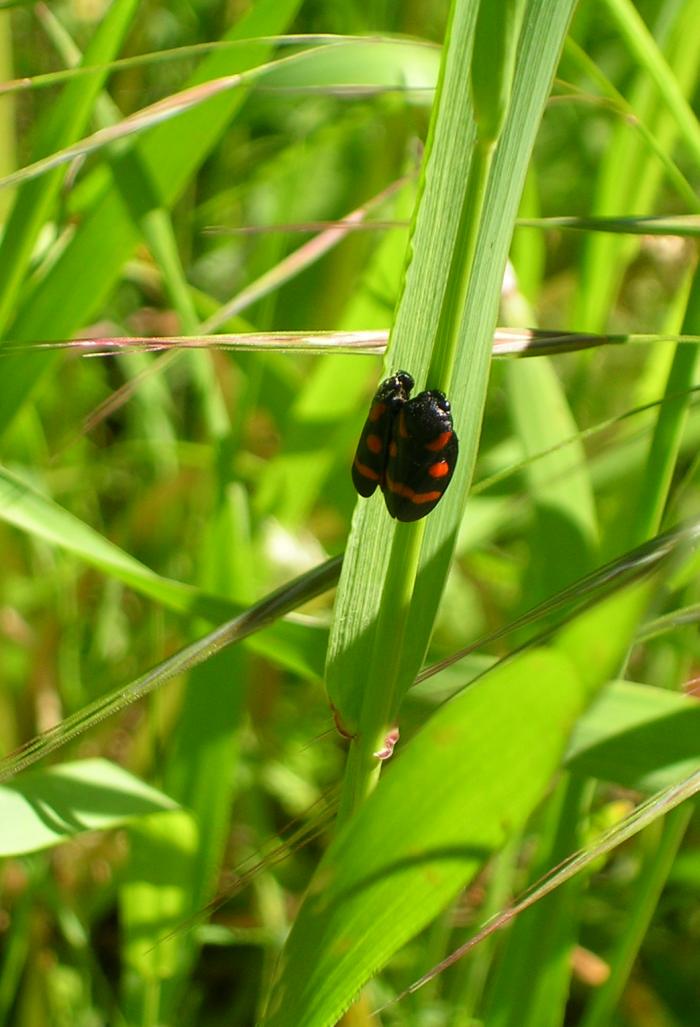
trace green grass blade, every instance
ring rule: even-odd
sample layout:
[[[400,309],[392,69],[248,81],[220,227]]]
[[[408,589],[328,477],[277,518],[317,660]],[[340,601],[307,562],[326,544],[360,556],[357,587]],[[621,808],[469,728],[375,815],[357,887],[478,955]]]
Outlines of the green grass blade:
[[[13,339],[69,337],[88,321],[112,288],[122,267],[141,238],[137,225],[123,215],[123,201],[119,187],[119,159],[115,161],[116,182],[108,180],[49,274],[36,286],[9,330]],[[158,205],[171,206],[179,196],[195,169],[201,164],[243,102],[244,90],[234,95],[225,94],[213,100],[206,108],[197,108],[168,123],[156,127],[135,149],[151,183],[149,194],[158,196]],[[0,432],[5,429],[41,376],[53,365],[53,361],[32,354],[8,358],[5,373],[7,386],[0,395]],[[300,0],[263,0],[234,26],[227,38],[240,40],[262,36],[285,27],[299,6]],[[232,53],[216,52],[202,62],[190,85],[239,72],[264,61],[271,51],[271,44],[251,42]],[[76,281],[81,283],[81,289],[73,288]]]
[[[573,854],[551,872],[522,898],[487,923],[468,941],[403,993],[399,998],[418,990],[467,954],[476,946],[496,932],[509,925],[517,917],[587,868],[599,861],[605,855],[669,812],[677,809],[680,805],[700,792],[700,769],[676,785],[657,793],[641,804],[622,822],[603,834],[594,844]]]
[[[173,810],[176,805],[169,797],[138,780],[121,767],[104,759],[89,759],[27,773],[13,783],[0,786],[0,818],[7,827],[0,840],[0,856],[4,857],[32,852],[60,844],[84,832],[110,830],[124,825],[135,819]]]
[[[461,344],[450,394],[461,444],[460,460],[449,493],[427,521],[405,640],[400,676],[404,687],[414,676],[423,657],[446,574],[473,469],[483,406],[490,346],[505,261],[529,155],[571,10],[568,4],[549,5],[546,12],[539,3],[531,3],[526,12],[517,67],[512,106],[490,175],[465,317],[460,326]],[[412,242],[413,259],[408,269],[406,291],[398,311],[391,354],[392,367],[408,368],[421,386],[427,374],[430,343],[435,339],[456,232],[455,185],[463,183],[472,145],[462,80],[464,54],[455,56],[455,66],[446,73],[443,94],[444,121],[436,126],[433,152],[441,153],[445,171],[431,173],[429,164]],[[345,568],[338,595],[336,619],[329,650],[328,691],[346,726],[353,732],[357,725],[361,701],[357,668],[369,665],[374,625],[379,614],[383,582],[396,529],[386,516],[380,497],[359,507],[348,544]],[[469,22],[459,27],[461,46],[469,50]]]
[[[676,75],[664,58],[638,11],[629,0],[603,0],[607,10],[639,64],[648,74],[657,87],[659,94],[676,123],[681,138],[694,157],[697,164],[700,164],[700,128],[697,119],[680,86]]]
[[[242,606],[222,596],[211,595],[194,586],[159,575],[106,538],[100,533],[5,469],[0,468],[0,518],[30,534],[75,555],[88,564],[170,609],[185,614],[202,616],[211,622],[245,613]],[[290,623],[271,628],[275,638],[261,639],[251,644],[274,659],[280,658],[284,665],[320,677],[322,638],[314,642],[308,637],[309,629]],[[333,583],[339,571],[339,564],[336,560],[329,582]]]
[[[244,613],[221,625],[211,632],[177,652],[127,685],[119,688],[77,712],[22,747],[18,752],[0,760],[0,782],[7,780],[110,716],[149,694],[172,678],[201,664],[225,648],[248,637],[308,600],[325,591],[336,582],[340,560],[335,559],[301,576],[251,607]]]
[[[576,426],[555,372],[546,360],[509,363],[507,381],[513,418],[527,457],[549,450],[551,454],[525,467],[529,492],[536,510],[532,541],[532,558],[525,586],[528,601],[551,594],[582,575],[593,566],[598,534],[597,521],[591,483],[585,463],[583,446],[580,441],[565,450],[556,448],[560,442],[576,436]]]
[[[696,382],[696,369],[698,365],[698,349],[680,346],[676,350],[666,383],[665,400],[659,410],[646,464],[640,484],[631,527],[633,541],[640,540],[648,537],[658,530],[668,499],[681,441],[687,419],[690,400],[688,390]],[[682,328],[683,332],[697,331],[700,327],[700,273],[696,270],[692,282]]]
[[[510,931],[491,983],[490,999],[484,1010],[484,1021],[492,1027],[558,1027],[563,1022],[571,972],[571,953],[577,937],[578,921],[575,911],[582,881],[573,881],[521,915]],[[539,846],[530,876],[535,882],[553,866],[557,866],[570,852],[581,845],[581,820],[590,799],[590,787],[582,781],[565,776],[547,802],[539,835]],[[529,960],[522,959],[523,951],[532,954]]]
[[[524,822],[557,764],[565,736],[579,710],[582,694],[569,665],[549,652],[537,650],[483,678],[480,684],[440,710],[403,751],[395,766],[335,840],[325,856],[281,958],[280,975],[264,1022],[272,1027],[303,1024],[307,1027],[322,1027],[335,1023],[363,983],[406,941],[430,921],[508,835]],[[551,728],[542,734],[541,720],[545,717]]]
[[[53,106],[43,125],[36,149],[41,154],[49,153],[75,140],[85,128],[108,73],[107,63],[121,45],[139,6],[134,0],[118,0],[111,5],[84,56],[84,65],[103,65],[100,69],[68,85],[58,104]],[[51,215],[65,177],[65,170],[58,169],[43,181],[27,183],[18,193],[0,244],[0,331],[4,330],[17,304],[19,293],[24,285],[39,233]],[[5,178],[13,179],[14,173]]]
[[[644,160],[645,142],[623,123],[617,129],[604,155],[597,180],[592,213],[597,215],[648,214],[652,211],[661,176],[661,166]],[[621,282],[624,269],[637,250],[636,246],[623,240],[596,235],[586,239],[582,253],[580,280],[573,320],[577,328],[598,331],[604,326],[611,305]],[[656,31],[667,64],[673,67],[678,84],[685,95],[692,95],[700,68],[694,35],[697,23],[697,12],[694,3],[683,3],[679,12],[678,3],[665,1],[658,10]],[[671,152],[677,138],[677,127],[644,68],[640,68],[629,92],[631,109],[649,129],[663,150]]]
[[[56,503],[4,468],[0,468],[0,517],[23,531],[72,553],[104,573],[115,577],[144,595],[171,608],[184,612],[193,611],[197,602],[197,590],[183,583],[163,578]]]
[[[189,909],[188,870],[199,840],[197,824],[191,814],[184,810],[177,810],[166,816],[153,817],[130,827],[130,856],[119,891],[119,903],[122,953],[125,971],[122,988],[124,1013],[128,1023],[163,1023],[162,1003],[165,984],[184,970],[181,954],[181,939],[171,933]]]
[[[700,726],[700,704],[687,696],[670,690],[624,681],[617,681],[604,690],[577,725],[569,745],[566,761],[571,770],[580,775],[588,775],[632,789],[649,793],[673,786],[698,769],[697,737]]]
[[[692,808],[688,805],[675,809],[664,819],[647,828],[647,847],[644,860],[639,873],[639,885],[627,912],[624,931],[611,960],[611,975],[597,991],[581,1021],[581,1027],[606,1027],[610,1023],[616,1006],[633,968],[634,962],[650,924],[655,909],[672,868],[692,813]]]

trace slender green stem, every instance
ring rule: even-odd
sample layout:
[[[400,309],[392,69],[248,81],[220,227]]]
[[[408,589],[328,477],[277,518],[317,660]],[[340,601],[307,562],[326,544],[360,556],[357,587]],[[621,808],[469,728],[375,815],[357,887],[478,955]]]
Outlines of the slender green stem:
[[[633,544],[649,538],[659,530],[667,501],[690,403],[689,389],[694,383],[698,357],[698,348],[678,345],[666,384],[664,401],[660,407],[637,502],[634,507],[636,514],[633,525]],[[682,328],[683,333],[697,330],[700,320],[700,269],[696,268],[692,282]]]
[[[362,803],[375,786],[379,777],[382,761],[375,755],[384,748],[388,732],[392,730],[401,692],[399,676],[404,637],[419,561],[425,522],[420,521],[410,524],[398,524],[394,537],[381,610],[376,628],[375,639],[365,692],[358,733],[352,740],[340,801],[338,823],[343,824]]]

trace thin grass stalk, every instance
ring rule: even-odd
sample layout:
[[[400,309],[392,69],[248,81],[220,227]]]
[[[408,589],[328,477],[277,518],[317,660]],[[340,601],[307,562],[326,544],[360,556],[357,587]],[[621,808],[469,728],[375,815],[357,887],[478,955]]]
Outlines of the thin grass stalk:
[[[398,700],[398,685],[403,641],[419,561],[424,528],[423,521],[418,523],[397,526],[385,585],[384,600],[380,615],[360,723],[360,730],[351,743],[338,816],[340,824],[344,823],[361,804],[376,785],[382,765],[377,753],[387,750],[387,739]],[[391,639],[392,645],[387,649],[386,638]]]
[[[604,0],[604,4],[613,20],[624,41],[640,65],[653,80],[666,107],[676,122],[684,142],[692,153],[696,161],[700,163],[700,127],[692,108],[684,96],[677,79],[661,52],[641,16],[630,0]]]
[[[698,347],[677,346],[666,384],[664,400],[659,410],[637,502],[634,507],[636,514],[633,524],[632,544],[637,544],[654,535],[660,528],[671,485],[690,404],[691,390],[694,384],[698,360]],[[692,281],[682,327],[682,332],[691,331],[700,325],[700,270],[696,268]]]
[[[572,37],[568,37],[565,46],[565,54],[583,74],[589,76],[600,88],[604,95],[608,97],[619,111],[636,129],[650,150],[663,165],[669,182],[692,211],[700,211],[700,200],[693,187],[671,156],[667,148],[662,146],[645,122],[635,111],[623,95],[613,84],[598,66]]]

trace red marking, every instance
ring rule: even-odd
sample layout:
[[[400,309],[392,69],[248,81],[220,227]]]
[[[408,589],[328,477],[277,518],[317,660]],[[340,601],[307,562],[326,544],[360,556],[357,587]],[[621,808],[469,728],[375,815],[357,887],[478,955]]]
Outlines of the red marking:
[[[441,434],[431,442],[425,445],[425,449],[433,452],[437,452],[443,449],[448,443],[452,437],[453,433],[452,430]]]
[[[381,475],[373,469],[362,463],[355,457],[354,464],[357,471],[364,477],[368,478],[369,480],[379,482],[381,479]]]
[[[395,482],[387,475],[386,480],[386,486],[391,492],[404,498],[417,505],[435,502],[441,498],[442,492],[436,491],[421,493],[416,492],[408,486]]]
[[[395,441],[391,441],[389,448],[389,455],[392,457],[396,457],[398,452],[398,448]]]
[[[403,412],[399,415],[399,436],[404,439],[411,437],[406,427],[405,418]]]
[[[371,407],[368,416],[368,421],[375,422],[381,419],[387,409],[384,403],[374,403]]]
[[[431,465],[428,470],[428,474],[433,478],[442,478],[447,476],[450,472],[449,464],[444,459]]]
[[[367,447],[371,453],[378,455],[382,452],[383,446],[383,441],[380,436],[373,434],[369,434],[365,440]]]

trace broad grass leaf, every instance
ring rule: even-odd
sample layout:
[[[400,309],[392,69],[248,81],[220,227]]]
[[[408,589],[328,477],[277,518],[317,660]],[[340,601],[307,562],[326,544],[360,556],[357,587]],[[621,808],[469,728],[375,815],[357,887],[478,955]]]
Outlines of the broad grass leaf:
[[[404,943],[432,919],[511,833],[518,830],[539,800],[560,759],[569,732],[582,707],[584,692],[570,664],[549,650],[535,650],[501,666],[438,711],[406,748],[372,795],[335,840],[320,865],[280,961],[279,976],[265,1023],[273,1027],[303,1024],[308,1027],[334,1024],[364,982]]]
[[[12,783],[0,785],[0,821],[3,825],[0,841],[0,856],[20,855],[58,845],[84,832],[108,830],[145,816],[175,810],[176,804],[169,797],[140,781],[121,767],[104,759],[89,759],[25,773]]]

